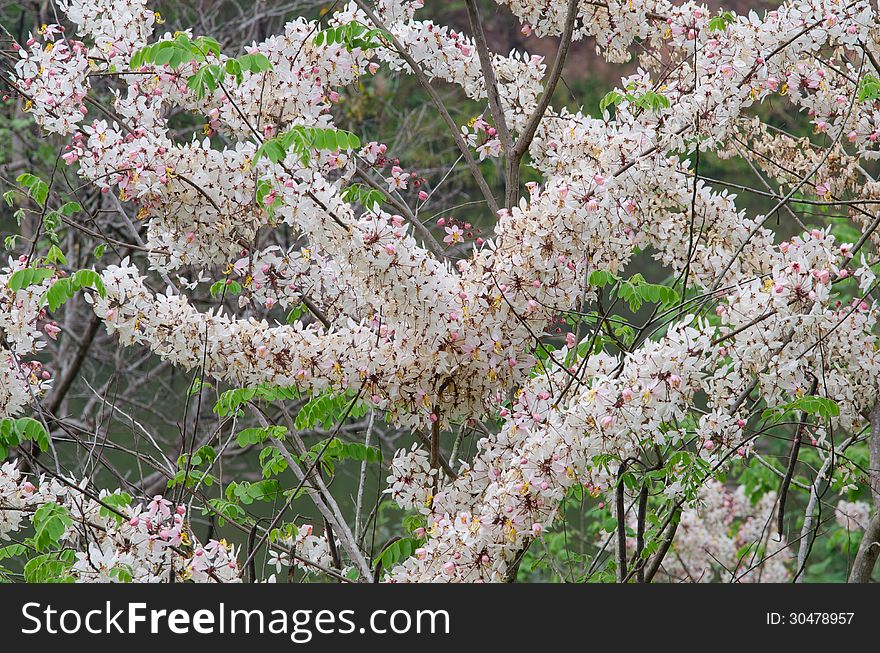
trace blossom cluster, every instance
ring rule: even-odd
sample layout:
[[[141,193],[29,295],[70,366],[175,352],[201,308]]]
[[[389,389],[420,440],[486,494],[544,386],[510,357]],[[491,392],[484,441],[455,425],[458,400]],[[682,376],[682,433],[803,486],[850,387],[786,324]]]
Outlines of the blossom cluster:
[[[43,476],[35,484],[21,473],[14,463],[4,463],[0,469],[0,540],[9,540],[36,519],[42,506],[53,505],[62,507],[68,520],[57,541],[74,550],[76,558],[66,572],[77,582],[167,582],[170,576],[179,581],[190,580],[197,582],[235,582],[240,580],[236,548],[223,541],[211,540],[203,545],[196,540],[190,528],[186,504],[176,505],[161,495],[136,505],[118,501],[124,495],[103,490],[93,495],[86,480],[76,483]]]

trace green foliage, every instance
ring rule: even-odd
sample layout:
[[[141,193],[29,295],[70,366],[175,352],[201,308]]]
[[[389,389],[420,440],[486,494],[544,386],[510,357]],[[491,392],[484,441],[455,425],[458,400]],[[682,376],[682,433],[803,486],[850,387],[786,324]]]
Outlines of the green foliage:
[[[603,270],[596,270],[591,272],[588,278],[589,284],[600,288],[616,283],[617,277],[611,273]]]
[[[358,418],[366,414],[367,408],[364,403],[357,401],[351,391],[339,393],[329,390],[314,397],[300,409],[295,420],[295,427],[299,430],[305,430],[312,429],[319,424],[327,431],[348,413],[349,417]],[[349,411],[349,406],[353,404]]]
[[[73,215],[78,212],[82,211],[82,208],[80,204],[74,201],[70,201],[65,203],[59,210],[62,214],[68,217]]]
[[[628,279],[621,279],[606,271],[596,270],[591,273],[588,278],[590,285],[601,288],[614,284],[614,291],[617,297],[628,303],[630,309],[634,314],[646,303],[656,303],[667,308],[680,302],[680,295],[674,288],[660,284],[653,284],[646,281],[642,275],[637,273]]]
[[[237,295],[242,291],[242,287],[239,282],[226,279],[217,281],[210,286],[210,292],[212,299],[224,293],[231,295]]]
[[[862,102],[872,102],[880,98],[880,78],[873,74],[867,74],[862,77],[860,81],[857,93],[857,101]]]
[[[105,496],[101,498],[102,503],[107,504],[99,509],[100,515],[106,519],[113,517],[119,523],[123,522],[123,517],[119,513],[123,513],[125,508],[131,505],[132,497],[127,493],[120,490]],[[115,509],[115,513],[111,508]]]
[[[278,448],[274,446],[267,446],[262,449],[259,456],[259,460],[263,477],[268,478],[283,473],[288,467],[288,463]]]
[[[332,473],[332,463],[348,460],[371,463],[380,463],[383,457],[380,449],[355,442],[344,442],[337,438],[332,438],[328,441],[323,441],[316,444],[305,454],[304,459],[311,462],[323,449],[324,453],[321,457],[322,462],[329,466],[329,469]]]
[[[8,454],[9,449],[18,446],[26,441],[34,442],[43,453],[49,449],[49,435],[42,423],[30,417],[15,418],[3,418],[0,422],[0,459],[4,459]]]
[[[380,562],[385,570],[389,569],[397,562],[411,557],[416,548],[420,545],[420,541],[413,538],[401,538],[391,543],[381,551],[374,561],[374,565]]]
[[[806,395],[780,406],[769,408],[763,411],[762,415],[762,419],[772,422],[781,420],[786,414],[795,411],[799,411],[805,414],[817,416],[824,422],[840,415],[840,407],[832,400],[827,398],[810,395]]]
[[[74,551],[68,550],[58,552],[48,553],[36,556],[27,562],[24,567],[24,578],[26,583],[71,583],[75,580],[69,572],[76,559]]]
[[[730,11],[725,11],[709,20],[708,25],[708,30],[711,32],[725,32],[730,24],[734,23],[736,18],[734,13]]]
[[[307,308],[304,303],[301,303],[291,309],[286,317],[286,321],[288,324],[292,324],[301,318],[302,315]]]
[[[39,206],[43,207],[48,199],[49,189],[48,184],[38,177],[30,173],[22,173],[15,179],[27,192],[27,193]],[[9,198],[6,202],[11,204]]]
[[[191,488],[202,485],[208,487],[212,486],[216,479],[209,471],[217,457],[215,449],[209,445],[204,445],[193,454],[183,454],[177,459],[178,471],[167,481],[167,487],[171,488],[181,485],[187,488]]]
[[[51,277],[55,274],[55,270],[48,268],[33,268],[29,267],[17,271],[10,276],[8,284],[9,288],[14,291],[18,291],[26,288],[31,285],[38,284]]]
[[[599,104],[600,112],[604,113],[609,106],[615,106],[621,103],[624,99],[624,95],[615,90],[609,92],[601,99]]]
[[[265,179],[261,179],[257,181],[256,194],[256,201],[258,205],[265,208],[268,212],[270,217],[274,217],[276,208],[280,206],[282,201],[280,196],[276,195],[271,203],[267,203],[267,199],[274,190],[274,186],[271,181]]]
[[[240,447],[244,447],[256,444],[261,444],[267,440],[272,438],[279,439],[285,437],[287,430],[285,426],[273,426],[248,428],[240,432],[237,436],[236,441]]]
[[[342,194],[343,199],[347,202],[353,203],[355,202],[359,203],[368,210],[374,210],[386,202],[386,196],[380,191],[366,186],[362,184],[355,183],[348,186],[343,189]]]
[[[273,501],[281,497],[282,493],[279,482],[275,479],[265,479],[260,481],[252,483],[246,481],[234,482],[230,483],[227,487],[225,493],[227,501],[234,505],[240,504],[249,505],[257,501]]]
[[[215,91],[222,81],[225,71],[220,65],[216,64],[203,65],[191,76],[187,79],[186,86],[195,93],[197,99],[201,100],[210,92]]]
[[[95,290],[101,298],[106,298],[106,289],[99,274],[93,270],[86,269],[77,271],[69,277],[57,280],[49,289],[43,297],[43,301],[48,304],[51,311],[55,312],[62,305],[79,291],[87,287]]]
[[[0,548],[0,561],[10,558],[20,557],[27,552],[27,547],[22,544],[11,544]]]
[[[136,71],[146,64],[167,65],[175,69],[193,61],[204,64],[210,54],[219,62],[220,56],[220,44],[210,37],[198,37],[192,40],[185,34],[179,33],[171,40],[164,40],[134,52],[129,66]],[[255,74],[273,69],[271,63],[263,53],[241,55],[236,59],[228,59],[222,64],[212,63],[199,66],[195,73],[187,77],[186,85],[200,100],[220,86],[227,75],[232,76],[238,85],[242,81],[244,71]]]
[[[667,109],[671,107],[671,103],[667,97],[653,90],[649,90],[639,95],[632,92],[636,87],[632,84],[627,87],[627,91],[623,93],[617,90],[613,90],[606,94],[599,103],[600,111],[604,113],[607,108],[611,106],[616,106],[620,104],[625,100],[630,104],[637,107],[642,110],[657,112],[663,109]]]
[[[384,459],[379,448],[353,442],[346,442],[334,437],[317,442],[301,456],[290,455],[297,464],[310,468],[320,463],[325,472],[332,475],[338,462],[349,460],[371,463],[379,463]],[[288,462],[276,446],[266,446],[261,450],[259,458],[264,479],[276,476],[288,469]],[[239,435],[239,444],[244,440],[245,444],[264,442],[270,436],[257,432],[263,429],[248,429]],[[268,427],[279,433],[286,432],[286,428],[278,426]],[[240,437],[246,433],[246,438]]]
[[[33,539],[33,545],[37,551],[44,551],[57,546],[68,528],[74,524],[66,507],[56,503],[48,502],[43,504],[34,512],[32,520],[35,533]]]
[[[664,306],[670,306],[676,304],[679,300],[679,295],[677,291],[670,287],[658,284],[652,284],[645,281],[641,274],[637,274],[626,280],[621,280],[617,290],[618,296],[629,304],[630,310],[634,312],[638,311],[644,303],[658,303]]]
[[[392,40],[391,34],[387,30],[369,27],[357,21],[352,21],[346,24],[327,28],[317,33],[313,40],[314,44],[319,46],[324,45],[340,44],[349,51],[357,49],[366,50],[372,50],[384,47],[385,43]]]
[[[299,399],[300,395],[298,390],[293,387],[285,387],[261,385],[253,388],[234,389],[223,392],[218,399],[213,408],[214,413],[221,417],[237,414],[241,415],[240,410],[242,406],[255,399],[270,403],[274,401]]]
[[[207,516],[214,514],[218,516],[218,525],[222,527],[226,524],[226,520],[230,520],[241,523],[250,521],[244,509],[236,502],[220,498],[209,499],[202,511],[203,516]]]
[[[161,41],[145,47],[133,53],[130,63],[131,69],[138,70],[146,64],[165,65],[176,68],[186,63],[194,61],[202,62],[206,60],[208,53],[220,58],[220,44],[212,38],[203,36],[192,39],[184,33],[177,33],[173,39]]]
[[[127,565],[119,565],[109,570],[108,575],[121,583],[131,583],[133,578],[132,569]]]
[[[56,244],[51,245],[49,250],[45,257],[47,263],[58,265],[67,265],[67,260],[63,253]]]
[[[255,154],[255,162],[264,156],[274,163],[279,163],[285,159],[289,151],[293,152],[304,165],[308,165],[310,158],[310,151],[314,149],[323,151],[350,150],[358,149],[361,145],[360,140],[355,134],[346,131],[327,128],[305,127],[297,125],[276,137],[265,140]]]

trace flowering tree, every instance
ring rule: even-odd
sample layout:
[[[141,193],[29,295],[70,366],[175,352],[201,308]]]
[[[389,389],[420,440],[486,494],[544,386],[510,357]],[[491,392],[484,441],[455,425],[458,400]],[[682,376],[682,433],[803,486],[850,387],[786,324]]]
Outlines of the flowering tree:
[[[7,31],[7,92],[46,134],[62,139],[49,177],[22,170],[4,196],[22,226],[0,284],[2,442],[14,459],[0,470],[0,537],[14,540],[0,555],[25,561],[25,579],[255,581],[258,555],[276,575],[285,568],[342,580],[509,582],[543,564],[561,579],[736,581],[802,580],[821,545],[829,557],[856,538],[850,580],[870,579],[880,539],[880,420],[875,300],[880,188],[872,173],[880,150],[880,25],[868,0],[795,0],[761,16],[710,11],[697,3],[496,0],[521,22],[523,36],[554,38],[558,49],[549,67],[540,55],[491,53],[478,1],[467,0],[468,34],[433,23],[421,0],[336,3],[318,22],[301,18],[240,52],[192,30],[161,34],[163,18],[140,0],[58,0],[59,18],[20,43]],[[59,411],[85,360],[101,356],[90,344],[102,326],[119,343],[150,354],[143,359],[191,373],[186,405],[197,417],[173,460],[156,442],[151,455],[121,446],[121,453],[156,469],[150,483],[123,478],[112,492],[89,480],[120,432],[88,438]],[[448,130],[457,160],[433,179],[415,172],[386,145],[338,125],[346,91],[385,71],[413,76]],[[640,64],[592,113],[551,107],[567,56],[579,40],[590,40],[606,60]],[[368,546],[362,512],[368,467],[385,468],[381,491],[407,513],[403,528]],[[471,175],[472,200],[493,231],[484,238],[453,208],[424,217],[452,168]],[[708,159],[745,162],[764,187],[738,187],[704,174]],[[262,480],[216,482],[225,460],[258,450]],[[412,431],[415,441],[384,464],[374,431]],[[808,137],[779,128],[764,110],[774,102],[804,116]],[[462,124],[438,89],[455,85],[483,114]],[[351,498],[332,490],[337,467],[353,459],[359,472]],[[649,255],[666,278],[656,284],[626,268]],[[747,212],[729,189],[770,199],[765,213]],[[73,439],[89,455],[61,468],[58,448]],[[216,428],[198,433],[198,414],[213,391]],[[168,116],[179,110],[204,117],[201,136]],[[581,527],[580,553],[560,549],[560,534]],[[123,413],[128,435],[151,439],[150,427]],[[290,514],[307,503],[323,526],[316,529]],[[243,533],[240,547],[215,539],[219,527]],[[116,412],[113,400],[96,392],[90,410]],[[194,526],[197,508],[211,524],[203,546]],[[63,320],[81,296],[88,306],[73,323]],[[255,502],[272,510],[261,522],[248,512]]]

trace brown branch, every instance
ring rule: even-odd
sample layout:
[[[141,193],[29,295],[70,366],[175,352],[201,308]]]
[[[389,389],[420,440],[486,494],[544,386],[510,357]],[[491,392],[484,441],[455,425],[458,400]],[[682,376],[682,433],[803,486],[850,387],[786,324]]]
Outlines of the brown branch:
[[[553,94],[562,74],[563,69],[571,44],[578,11],[579,0],[569,0],[568,4],[566,21],[555,59],[537,107],[531,116],[519,136],[508,157],[506,174],[505,206],[515,206],[519,192],[519,169],[522,158],[533,140],[538,127],[552,99]]]
[[[489,187],[457,125],[450,115],[438,94],[419,65],[406,50],[396,37],[390,33],[379,18],[363,0],[354,0],[376,27],[388,33],[391,43],[398,54],[410,67],[420,84],[428,94],[453,136],[455,142],[461,152],[472,175],[485,198],[488,205],[493,214],[497,214],[499,207]]]
[[[504,111],[501,102],[491,56],[487,43],[478,7],[475,0],[466,0],[470,24],[472,29],[484,79],[488,100],[504,152],[509,155],[513,146],[512,138],[506,122]]]
[[[621,464],[618,471],[616,493],[617,543],[617,577],[619,583],[624,583],[626,579],[627,564],[626,549],[626,532],[625,517],[626,513],[625,500],[625,485],[623,481],[623,476],[626,470],[627,464],[624,460]]]

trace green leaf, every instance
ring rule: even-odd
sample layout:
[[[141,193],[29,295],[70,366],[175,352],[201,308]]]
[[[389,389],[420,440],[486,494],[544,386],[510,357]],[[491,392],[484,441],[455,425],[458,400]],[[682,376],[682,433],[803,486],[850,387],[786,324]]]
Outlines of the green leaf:
[[[9,288],[16,292],[35,284],[38,284],[51,277],[55,274],[55,270],[48,268],[25,268],[15,272],[10,276],[8,284]]]
[[[203,516],[207,516],[213,513],[218,515],[218,526],[225,526],[225,518],[238,522],[248,521],[246,511],[235,502],[226,500],[221,498],[209,499],[207,506],[203,507],[202,512]]]
[[[242,287],[239,282],[232,280],[219,280],[210,285],[210,293],[213,298],[223,294],[225,288],[226,293],[232,295],[237,295],[242,291]]]
[[[71,279],[71,283],[74,290],[80,290],[87,287],[92,288],[98,293],[101,298],[106,298],[106,290],[102,280],[99,274],[93,270],[86,269],[75,272]]]
[[[377,208],[386,202],[386,196],[381,191],[373,189],[362,184],[355,183],[345,187],[342,191],[342,196],[345,201],[351,203],[355,202],[359,203],[368,210],[377,210]]]
[[[44,551],[52,547],[57,546],[68,528],[74,524],[66,507],[56,503],[49,502],[41,505],[35,512],[32,519],[35,531],[34,540],[34,546],[39,551]]]
[[[723,32],[727,30],[727,27],[735,21],[735,15],[730,11],[725,11],[709,20],[708,25],[708,30],[711,32]]]
[[[202,100],[209,92],[214,92],[217,88],[222,75],[222,71],[219,65],[212,64],[201,67],[197,72],[188,78],[186,86],[195,93],[198,100]]]
[[[59,265],[66,265],[67,261],[63,253],[56,245],[52,245],[49,250],[45,258],[47,262]]]
[[[865,74],[860,81],[857,94],[857,100],[860,102],[872,102],[880,98],[880,78],[873,74]]]
[[[66,203],[60,208],[60,212],[64,215],[68,217],[82,210],[81,204],[72,201]]]
[[[50,553],[37,556],[26,563],[24,569],[24,578],[26,583],[73,583],[74,579],[69,572],[76,557],[71,550],[59,553]]]
[[[805,414],[817,416],[822,420],[826,421],[831,419],[840,415],[840,409],[836,402],[828,398],[809,395],[807,395],[782,405],[765,409],[762,413],[762,419],[770,421],[779,421],[787,413],[794,411],[800,411]]]
[[[246,54],[241,56],[237,60],[241,70],[245,70],[252,73],[258,73],[270,70],[272,69],[272,64],[264,54],[258,53],[254,54]]]
[[[279,163],[286,157],[286,149],[278,138],[273,138],[265,140],[263,143],[258,149],[255,154],[255,161],[257,161],[264,156],[269,159],[272,163]]]
[[[252,388],[244,388],[242,389],[235,389],[226,391],[221,394],[212,410],[219,416],[224,417],[237,413],[240,407],[253,399],[256,394],[256,390]]]
[[[49,435],[42,423],[30,417],[14,418],[3,418],[0,422],[0,443],[6,448],[14,447],[26,441],[34,442],[43,452],[49,449]]]
[[[99,511],[100,515],[106,519],[113,517],[119,523],[123,522],[123,517],[111,510],[107,506],[115,508],[119,512],[124,512],[124,509],[131,505],[132,497],[128,494],[122,491],[116,491],[115,493],[104,496],[100,499],[106,506],[102,506]]]
[[[383,568],[388,570],[396,563],[412,556],[415,550],[420,544],[419,540],[412,538],[402,538],[392,543],[380,552],[374,561],[374,565],[381,561]]]
[[[616,281],[616,277],[609,272],[602,270],[596,270],[591,272],[588,279],[589,284],[598,287],[603,287],[612,284]]]
[[[33,198],[36,203],[41,206],[45,206],[46,201],[48,197],[49,189],[48,185],[41,178],[29,173],[23,173],[16,178],[17,182],[27,189],[29,196]]]
[[[260,453],[259,458],[263,477],[268,478],[283,473],[288,467],[288,463],[278,448],[273,446],[263,447]]]
[[[275,425],[273,426],[249,428],[242,431],[237,435],[236,440],[240,447],[244,447],[255,444],[261,444],[267,440],[274,438],[279,439],[284,437],[287,433],[287,427]]]
[[[386,30],[375,28],[371,29],[357,21],[352,21],[347,24],[328,28],[317,33],[313,40],[314,44],[320,46],[325,44],[330,45],[337,43],[344,46],[349,52],[355,49],[370,50],[384,47],[385,43],[392,40],[391,34]]]
[[[345,414],[354,398],[350,392],[339,393],[329,390],[314,397],[300,409],[296,417],[294,426],[298,430],[312,430],[316,425],[321,424],[325,430],[330,429]],[[360,417],[366,414],[366,405],[359,401],[351,409],[348,415],[354,418]]]
[[[133,579],[131,568],[126,565],[120,565],[112,568],[108,573],[109,577],[117,579],[121,583],[131,583]]]
[[[43,299],[47,302],[50,309],[53,312],[57,311],[63,304],[75,294],[70,287],[70,278],[65,278],[57,280],[49,289]]]
[[[600,112],[604,113],[609,106],[615,106],[624,100],[624,96],[616,90],[613,90],[609,92],[601,99],[599,104]]]
[[[12,544],[0,548],[0,560],[21,556],[27,551],[27,547],[21,544]]]
[[[356,135],[346,131],[324,128],[295,126],[289,130],[272,139],[268,139],[260,146],[255,155],[255,161],[265,156],[274,163],[278,163],[284,159],[289,151],[293,152],[301,161],[306,166],[310,160],[309,151],[314,148],[321,151],[334,151],[339,149],[350,151],[360,147],[360,140]]]
[[[225,63],[225,69],[227,74],[234,77],[236,80],[236,82],[240,84],[242,80],[242,67],[239,61],[235,59],[228,59]]]
[[[93,288],[102,298],[106,298],[106,289],[99,274],[93,270],[86,269],[77,271],[70,277],[57,280],[43,296],[42,301],[46,302],[52,312],[57,311],[66,301],[74,296],[76,292],[86,287]]]
[[[288,387],[262,385],[252,388],[244,388],[228,390],[222,393],[212,409],[218,416],[223,417],[237,413],[241,406],[254,399],[258,399],[268,402],[299,399],[300,395],[298,390],[294,387]]]

